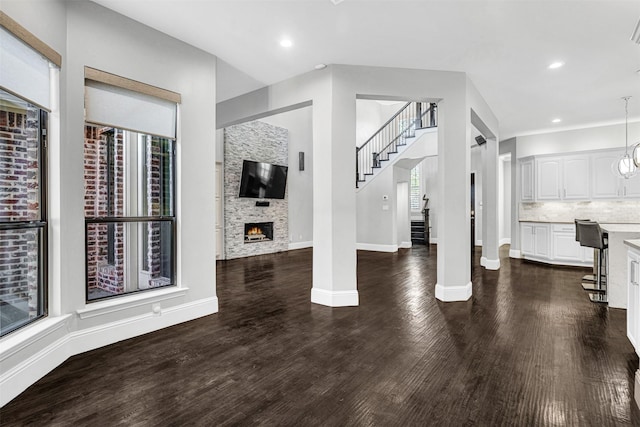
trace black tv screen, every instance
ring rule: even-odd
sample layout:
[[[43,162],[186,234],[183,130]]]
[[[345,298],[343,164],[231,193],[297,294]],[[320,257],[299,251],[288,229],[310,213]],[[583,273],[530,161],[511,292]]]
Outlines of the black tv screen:
[[[284,199],[285,194],[288,167],[284,166],[267,163],[244,160],[240,185],[239,197]]]

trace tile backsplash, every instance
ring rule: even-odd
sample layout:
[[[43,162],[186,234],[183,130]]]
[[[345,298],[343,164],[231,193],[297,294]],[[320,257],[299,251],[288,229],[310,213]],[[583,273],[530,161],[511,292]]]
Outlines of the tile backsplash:
[[[588,201],[566,202],[523,202],[519,204],[519,221],[526,221],[557,222],[573,222],[575,218],[594,220],[603,223],[640,223],[640,200],[625,200],[621,201],[617,200],[609,201]]]

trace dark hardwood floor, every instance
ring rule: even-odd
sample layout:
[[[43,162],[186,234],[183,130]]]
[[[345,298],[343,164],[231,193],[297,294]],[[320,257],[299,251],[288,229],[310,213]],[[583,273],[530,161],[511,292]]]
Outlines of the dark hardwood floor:
[[[358,253],[359,307],[334,309],[310,303],[311,249],[217,263],[220,313],[72,357],[4,407],[0,413],[0,425],[99,425],[156,426],[175,425],[305,425],[536,426],[576,425],[585,426],[640,425],[640,413],[633,400],[633,377],[639,360],[626,337],[626,312],[590,303],[578,282],[585,269],[546,266],[509,259],[503,249],[500,271],[487,271],[476,265],[473,277],[473,299],[463,303],[441,303],[434,299],[436,248],[418,247],[393,254],[365,252]]]

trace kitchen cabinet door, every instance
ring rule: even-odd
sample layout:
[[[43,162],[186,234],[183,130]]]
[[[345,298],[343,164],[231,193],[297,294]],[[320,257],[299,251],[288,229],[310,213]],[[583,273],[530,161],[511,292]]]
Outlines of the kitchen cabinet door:
[[[634,177],[629,179],[621,179],[623,184],[623,192],[622,196],[625,198],[640,198],[640,173]]]
[[[575,156],[568,156],[563,159],[562,172],[563,180],[562,199],[567,200],[586,200],[590,198],[590,157],[587,155],[577,155]]]
[[[561,200],[561,176],[562,162],[561,158],[546,158],[544,159],[536,159],[536,165],[535,178],[536,186],[535,190],[536,196],[536,200]]]
[[[534,228],[533,224],[521,223],[521,250],[522,254],[527,255],[534,255]]]
[[[538,257],[546,258],[550,258],[551,253],[550,253],[549,230],[549,224],[544,224],[540,225],[534,225],[534,255]]]
[[[520,166],[520,187],[521,185],[520,197],[522,201],[534,201],[534,163],[533,159],[527,160],[521,161]]]
[[[593,154],[591,161],[592,166],[591,183],[592,187],[591,196],[594,199],[609,198],[618,198],[620,195],[620,179],[614,174],[613,164],[617,161],[620,154],[616,151],[607,151]]]
[[[582,248],[579,243],[575,239],[575,233],[563,232],[555,232],[552,233],[553,245],[553,260],[560,260],[578,262],[583,262],[583,253]]]

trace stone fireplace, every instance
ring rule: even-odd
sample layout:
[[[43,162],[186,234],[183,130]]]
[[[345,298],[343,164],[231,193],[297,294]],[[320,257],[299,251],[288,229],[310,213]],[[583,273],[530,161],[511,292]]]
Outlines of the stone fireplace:
[[[256,204],[257,198],[238,197],[244,159],[282,165],[287,165],[289,157],[288,142],[288,130],[258,121],[228,126],[224,131],[224,182],[223,186],[224,196],[224,260],[287,251],[290,239],[288,227],[288,202],[286,192],[284,199],[268,199],[268,204]],[[261,231],[249,229],[265,223],[272,223],[266,227],[259,227]]]
[[[252,223],[244,223],[244,243],[253,243],[273,240],[273,222],[257,222]]]

